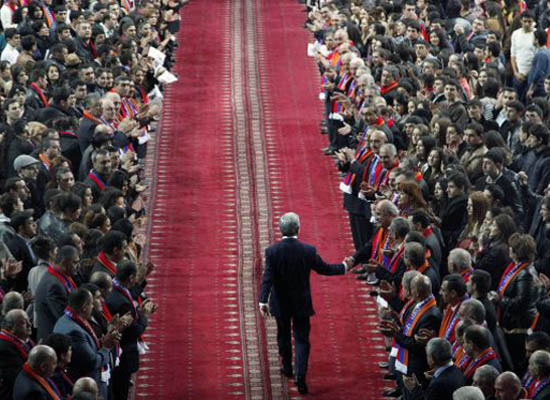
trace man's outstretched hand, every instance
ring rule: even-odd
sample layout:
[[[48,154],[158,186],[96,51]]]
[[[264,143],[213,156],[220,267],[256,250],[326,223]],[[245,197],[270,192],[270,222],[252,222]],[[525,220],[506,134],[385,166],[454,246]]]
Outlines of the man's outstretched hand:
[[[262,304],[262,303],[259,305],[260,313],[263,317],[268,317],[270,316],[269,312],[269,308],[267,304]]]

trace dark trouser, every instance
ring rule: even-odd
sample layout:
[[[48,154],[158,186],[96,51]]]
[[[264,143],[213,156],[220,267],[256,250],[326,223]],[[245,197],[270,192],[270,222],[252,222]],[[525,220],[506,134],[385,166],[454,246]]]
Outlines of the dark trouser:
[[[528,336],[525,334],[505,334],[506,342],[513,364],[513,371],[521,376],[526,366],[526,362],[525,357],[526,357],[525,348],[525,338]]]
[[[113,370],[112,385],[113,399],[120,400],[127,400],[130,385],[130,381],[133,373],[137,371],[139,367],[139,355],[137,351],[133,351],[127,352],[123,351],[120,357],[119,366]]]
[[[362,248],[364,244],[368,242],[371,238],[373,234],[372,229],[372,225],[367,217],[360,215],[349,213],[350,226],[351,228],[354,245],[356,251]]]
[[[291,325],[291,319],[293,331],[295,347],[295,371],[297,379],[305,380],[305,376],[307,372],[308,360],[310,349],[309,335],[310,331],[310,317],[292,317],[277,317],[277,338],[280,355],[282,359],[283,367],[287,368],[292,365]]]
[[[328,119],[328,123],[327,128],[328,133],[330,142],[330,147],[334,150],[338,150],[346,146],[348,141],[348,136],[339,134],[337,130],[341,128],[345,125],[340,120],[332,119]]]

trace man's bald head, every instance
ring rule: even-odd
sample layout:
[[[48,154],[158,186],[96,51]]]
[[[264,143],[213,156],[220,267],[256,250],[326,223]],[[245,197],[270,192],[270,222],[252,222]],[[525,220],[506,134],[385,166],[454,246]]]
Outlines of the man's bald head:
[[[507,371],[499,375],[495,381],[495,397],[499,400],[513,400],[517,399],[520,392],[522,388],[521,381],[515,373]]]
[[[22,310],[24,307],[24,300],[22,295],[18,292],[14,291],[9,291],[4,297],[2,303],[2,315],[6,315],[9,311],[17,309]]]
[[[31,368],[39,375],[44,378],[50,378],[52,377],[57,364],[57,356],[53,348],[49,346],[43,345],[38,345],[31,349],[28,355],[28,363]]]
[[[417,301],[425,299],[432,294],[432,287],[430,279],[424,275],[419,275],[412,279],[411,285],[411,289],[413,296]]]
[[[74,396],[80,393],[89,393],[97,399],[98,393],[98,388],[97,384],[93,378],[87,377],[80,377],[75,383],[73,387],[73,396]]]

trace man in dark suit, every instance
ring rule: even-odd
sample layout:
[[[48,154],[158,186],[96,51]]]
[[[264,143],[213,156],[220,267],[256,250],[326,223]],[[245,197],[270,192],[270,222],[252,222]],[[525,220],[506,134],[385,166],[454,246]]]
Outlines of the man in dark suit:
[[[12,399],[13,395],[13,385],[17,376],[21,370],[23,365],[27,360],[28,354],[30,347],[27,341],[32,333],[30,321],[25,311],[17,309],[13,309],[7,313],[2,322],[2,332],[0,332],[0,399]]]
[[[426,349],[427,359],[430,369],[435,371],[431,380],[427,387],[423,389],[415,375],[411,377],[404,377],[404,381],[405,385],[411,394],[410,398],[414,400],[420,399],[431,400],[452,400],[452,396],[455,390],[465,385],[465,381],[463,373],[454,364],[452,360],[451,349],[451,345],[447,340],[440,338],[433,338],[427,344]]]
[[[78,250],[72,246],[64,246],[59,249],[55,265],[50,265],[47,271],[42,278],[36,290],[35,296],[37,339],[45,339],[53,330],[54,326],[67,305],[70,292],[77,288],[72,278],[73,273],[79,262]]]
[[[75,379],[85,376],[93,378],[101,388],[101,373],[103,368],[107,367],[110,359],[110,349],[114,347],[119,337],[118,331],[112,330],[101,338],[97,337],[89,322],[93,309],[93,298],[91,293],[86,289],[81,288],[72,292],[69,297],[68,308],[55,325],[53,332],[69,336],[71,340],[73,356],[71,362],[68,367],[71,377]],[[107,386],[103,385],[102,395],[107,397]]]
[[[425,343],[419,340],[420,331],[427,331],[438,332],[442,317],[432,293],[432,286],[429,277],[425,275],[418,275],[411,280],[411,295],[415,305],[410,307],[403,317],[403,324],[389,320],[382,320],[380,326],[384,334],[395,339],[396,356],[395,367],[398,385],[404,390],[404,397],[409,400],[410,394],[404,385],[403,375],[416,376],[420,384],[426,384],[424,374],[429,369],[426,353]]]
[[[136,285],[137,272],[137,268],[135,264],[127,259],[117,264],[116,269],[116,276],[113,280],[113,289],[106,299],[106,303],[109,310],[112,315],[118,314],[121,317],[130,312],[134,321],[122,332],[120,343],[122,351],[119,364],[114,370],[112,376],[113,398],[123,400],[127,399],[131,376],[135,372],[139,369],[139,355],[145,351],[146,347],[141,337],[147,327],[149,315],[156,311],[155,304],[147,300],[136,306],[137,303],[132,296],[131,290]]]
[[[345,263],[337,264],[327,264],[317,253],[315,247],[298,241],[297,236],[299,232],[300,222],[298,215],[294,213],[286,213],[279,219],[279,226],[283,237],[281,241],[267,248],[265,253],[266,257],[265,268],[261,284],[260,301],[260,311],[264,316],[268,315],[268,299],[270,312],[276,319],[277,323],[279,352],[282,358],[284,376],[292,377],[291,320],[294,327],[294,332],[296,359],[296,382],[299,393],[304,394],[308,392],[305,380],[307,369],[310,346],[309,340],[310,324],[310,318],[314,313],[311,296],[309,276],[312,269],[322,275],[337,275],[344,274],[348,268]]]
[[[53,376],[57,362],[57,357],[55,352],[51,347],[43,345],[37,345],[29,352],[28,360],[23,366],[23,368],[17,377],[15,381],[13,392],[13,400],[42,399],[47,400],[59,398],[50,378]]]
[[[30,270],[37,264],[38,260],[32,249],[30,241],[36,234],[36,224],[34,220],[32,210],[26,210],[13,213],[11,219],[11,225],[17,233],[8,241],[7,245],[11,253],[16,260],[22,262],[23,268],[21,272],[15,277],[15,289],[21,292],[29,287],[27,277]]]

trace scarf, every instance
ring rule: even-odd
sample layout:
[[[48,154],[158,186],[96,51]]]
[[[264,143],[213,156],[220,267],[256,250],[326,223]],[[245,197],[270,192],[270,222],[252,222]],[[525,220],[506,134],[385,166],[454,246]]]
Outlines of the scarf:
[[[398,86],[398,82],[395,81],[385,86],[381,87],[380,92],[381,95],[383,96],[388,93],[394,89]]]
[[[87,320],[83,319],[75,313],[73,309],[69,305],[64,311],[65,315],[76,323],[90,335],[93,339],[98,350],[101,347],[100,342],[95,333],[93,329]]]
[[[70,293],[77,288],[77,286],[72,278],[59,270],[58,267],[53,264],[49,264],[47,272],[56,277],[62,284],[65,288],[68,294],[69,293]]]
[[[493,349],[489,347],[482,352],[479,356],[471,361],[465,369],[464,373],[466,380],[470,379],[478,368],[485,364],[489,361],[497,358],[497,356]]]
[[[387,268],[392,274],[396,274],[397,267],[401,259],[404,252],[404,243],[402,243],[399,247],[398,251],[393,256]]]
[[[102,250],[97,257],[98,262],[99,262],[113,275],[117,274],[116,273],[116,266],[113,262],[108,259],[104,251]]]
[[[46,379],[38,375],[28,364],[26,361],[23,366],[23,370],[28,376],[42,387],[48,394],[53,400],[61,400],[61,396],[59,390],[53,381],[49,379]]]
[[[455,342],[455,329],[458,322],[458,311],[462,302],[461,301],[456,305],[454,311],[450,304],[446,307],[442,323],[441,324],[438,336],[447,340],[452,344]]]
[[[534,392],[536,385],[537,387],[538,380],[533,377],[529,372],[526,372],[522,380],[522,387],[527,391],[530,399],[532,396],[530,395]]]
[[[373,159],[378,157],[371,149],[366,146],[362,146],[360,150],[356,152],[354,159],[356,163],[364,164],[368,166],[372,161]],[[356,173],[348,172],[343,180],[340,184],[340,190],[351,195],[353,193],[352,186],[356,179]]]
[[[50,171],[51,163],[47,156],[42,153],[39,153],[39,158],[41,161],[43,165],[46,169],[48,171]]]
[[[406,322],[401,329],[402,333],[408,337],[412,337],[414,331],[422,316],[435,307],[437,307],[436,301],[432,294],[424,300],[416,305],[409,316]],[[398,343],[396,343],[397,351],[395,366],[396,370],[404,374],[407,374],[408,367],[409,351]]]
[[[515,263],[510,263],[504,272],[498,286],[498,292],[502,297],[507,288],[515,277],[523,270],[529,265],[529,262],[525,262],[521,263],[513,264]]]
[[[49,106],[49,103],[42,90],[41,90],[34,82],[30,84],[31,88],[35,91],[41,100],[45,109],[47,107]]]
[[[473,268],[470,268],[466,270],[460,272],[460,274],[464,279],[465,283],[467,283],[474,270]]]
[[[102,191],[104,190],[106,185],[105,184],[102,180],[98,174],[95,170],[91,170],[89,174],[88,173],[88,178],[89,178],[97,185],[99,190]]]
[[[2,340],[8,342],[14,346],[18,350],[21,355],[22,358],[26,361],[28,356],[28,352],[24,342],[19,338],[6,330],[2,329],[0,332],[0,340]]]
[[[131,305],[134,319],[138,319],[138,312],[133,299],[129,290],[125,287],[121,285],[119,281],[115,278],[112,282],[113,282],[113,289],[117,291],[123,295],[128,301]]]
[[[389,249],[389,229],[385,229],[381,226],[377,231],[373,240],[371,250],[371,254],[370,258],[385,266],[387,268],[389,263],[388,256],[384,254],[383,249]]]

